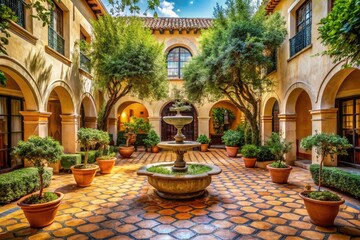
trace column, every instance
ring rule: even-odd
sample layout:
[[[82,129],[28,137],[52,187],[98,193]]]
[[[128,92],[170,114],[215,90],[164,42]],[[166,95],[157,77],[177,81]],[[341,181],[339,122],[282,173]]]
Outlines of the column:
[[[83,127],[88,128],[92,128],[96,129],[97,127],[97,117],[85,117],[85,126]]]
[[[161,136],[161,117],[157,116],[152,116],[154,117],[148,117],[149,123],[153,126],[153,130],[160,136]]]
[[[117,141],[117,118],[108,118],[108,127],[107,129],[108,133],[113,134],[113,138],[115,142],[116,145]]]
[[[271,136],[272,130],[272,121],[273,117],[271,116],[262,116],[261,119],[261,141],[263,145],[270,136]]]
[[[20,111],[20,114],[23,116],[24,120],[23,119],[24,125],[24,140],[27,140],[30,136],[34,135],[43,137],[48,136],[48,119],[51,114],[50,112],[29,111]]]
[[[76,153],[78,150],[77,133],[78,129],[79,117],[78,115],[60,115],[62,121],[61,122],[62,130],[61,128],[62,134],[62,145],[64,148],[64,152],[67,153]]]
[[[282,133],[282,137],[285,138],[287,142],[291,142],[292,144],[292,148],[290,152],[285,155],[285,159],[287,164],[292,165],[294,165],[294,161],[296,160],[296,114],[279,114],[280,128],[280,133]]]
[[[209,129],[209,125],[210,117],[208,116],[199,116],[198,119],[198,134],[200,135],[204,134],[208,137],[210,137]]]
[[[310,110],[310,113],[312,117],[312,132],[314,135],[316,130],[319,133],[337,133],[337,113],[338,109],[336,108],[329,108],[331,109],[326,109]],[[330,158],[325,159],[324,164],[324,165],[329,166],[337,166],[337,160],[335,155],[335,158],[332,162]],[[320,155],[318,159],[315,152],[313,149],[312,154],[312,163],[320,163],[321,156]]]

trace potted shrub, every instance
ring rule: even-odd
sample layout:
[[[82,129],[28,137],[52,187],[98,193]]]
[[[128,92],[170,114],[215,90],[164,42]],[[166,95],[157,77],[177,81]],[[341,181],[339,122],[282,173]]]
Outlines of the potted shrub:
[[[91,147],[95,146],[99,141],[99,130],[90,128],[80,128],[78,131],[77,135],[78,141],[85,152],[84,163],[84,164],[75,165],[70,168],[73,174],[74,178],[76,182],[79,187],[84,187],[89,186],[91,185],[96,173],[99,168],[98,165],[92,164],[88,164],[89,150],[90,152]]]
[[[147,136],[144,140],[146,147],[150,147],[152,153],[158,153],[159,151],[159,146],[158,148],[157,144],[160,143],[160,138],[158,134],[153,130],[150,130]]]
[[[110,153],[109,150],[109,145],[110,141],[109,134],[106,132],[99,130],[98,131],[98,142],[100,145],[99,151],[100,153],[96,160],[99,166],[101,174],[110,174],[115,164],[116,158],[114,153]]]
[[[259,152],[259,148],[255,145],[251,144],[247,144],[242,147],[241,151],[240,151],[243,156],[243,160],[246,168],[253,168],[255,167],[256,159],[257,161],[257,156]]]
[[[292,145],[292,143],[287,142],[283,139],[279,133],[277,133],[273,132],[266,144],[269,148],[271,152],[274,156],[276,161],[266,166],[269,171],[272,182],[282,184],[287,183],[292,167],[287,165],[284,160],[284,154],[288,153],[291,149]]]
[[[333,160],[335,155],[347,155],[347,149],[352,146],[345,137],[341,137],[337,135],[325,133],[319,133],[321,134],[316,133],[301,140],[301,147],[307,150],[315,149],[317,157],[321,156],[321,161],[320,161],[318,185],[317,191],[304,191],[299,194],[302,199],[304,200],[305,206],[309,215],[311,222],[319,226],[332,226],[339,210],[339,206],[345,202],[343,198],[334,193],[327,191],[321,191],[322,175],[322,169],[325,158],[329,156]]]
[[[239,132],[232,130],[229,130],[225,131],[223,136],[222,137],[222,141],[224,142],[228,156],[231,157],[236,157],[238,152],[240,141],[241,143],[242,138],[241,134]]]
[[[269,147],[265,145],[266,146],[260,146],[259,148],[259,152],[255,166],[259,168],[265,169],[267,165],[273,163],[275,158],[275,157],[271,152],[271,151]]]
[[[196,141],[201,143],[201,144],[200,148],[201,152],[205,152],[209,149],[208,148],[210,141],[210,139],[204,134],[203,134],[199,136]]]
[[[43,192],[44,185],[43,180],[44,168],[50,163],[54,163],[58,161],[63,153],[63,147],[56,141],[50,137],[42,138],[38,136],[32,136],[26,141],[20,141],[13,151],[12,154],[21,158],[22,159],[26,159],[32,163],[37,168],[40,182],[40,189],[39,193],[34,193],[26,196],[20,199],[17,204],[23,211],[31,227],[40,228],[49,225],[53,222],[60,203],[64,196],[61,192]]]

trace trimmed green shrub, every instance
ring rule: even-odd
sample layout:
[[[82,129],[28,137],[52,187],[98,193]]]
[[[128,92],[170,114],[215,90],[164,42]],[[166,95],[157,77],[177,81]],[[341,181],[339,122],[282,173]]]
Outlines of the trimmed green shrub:
[[[201,143],[202,144],[209,144],[210,143],[210,139],[204,134],[203,134],[199,136],[196,141]]]
[[[275,157],[271,152],[270,148],[267,146],[260,146],[259,149],[259,153],[257,158],[257,162],[262,162],[275,160]]]
[[[134,145],[135,147],[140,146],[145,146],[144,140],[146,139],[148,134],[143,133],[139,133],[138,135],[137,133],[136,140],[136,141]]]
[[[222,141],[224,142],[225,146],[230,146],[235,147],[240,145],[242,137],[240,133],[236,131],[230,129],[230,130],[225,131],[223,136],[222,137]]]
[[[350,194],[356,198],[360,199],[360,175],[352,174],[339,169],[335,167],[323,167],[322,172],[322,180],[321,185],[324,186],[331,187],[335,188],[339,190]],[[319,174],[319,164],[312,164],[310,167],[310,171],[315,184],[318,184]]]
[[[40,189],[40,182],[37,168],[33,167],[25,168],[6,173],[0,175],[0,204],[5,204],[18,199],[24,196]],[[48,187],[50,185],[52,174],[52,168],[45,168],[45,171],[43,175],[44,187]]]
[[[65,170],[69,170],[71,166],[81,164],[82,160],[81,159],[81,154],[63,154],[61,157],[61,164],[62,166]]]
[[[126,144],[126,137],[124,136],[125,132],[123,131],[118,131],[117,138],[117,146],[124,145]]]
[[[91,164],[96,162],[96,158],[101,155],[100,154],[99,151],[95,150],[90,150],[88,153],[88,163]],[[85,157],[85,152],[83,151],[76,153],[81,155],[81,162],[84,163]]]
[[[242,147],[241,151],[240,151],[243,156],[243,157],[248,158],[257,158],[258,152],[259,154],[259,148],[255,145],[251,144],[247,144]]]

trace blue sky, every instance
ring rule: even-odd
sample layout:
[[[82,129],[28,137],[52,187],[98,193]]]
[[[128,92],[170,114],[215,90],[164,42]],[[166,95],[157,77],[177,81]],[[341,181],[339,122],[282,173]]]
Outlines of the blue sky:
[[[217,2],[221,5],[224,5],[226,0],[161,0],[161,5],[157,8],[157,12],[160,17],[186,17],[190,18],[195,17],[205,18],[209,18],[213,17],[213,10]],[[143,13],[146,8],[146,0],[141,0],[139,5],[143,11]],[[104,5],[109,9],[110,7],[107,0],[103,0]]]

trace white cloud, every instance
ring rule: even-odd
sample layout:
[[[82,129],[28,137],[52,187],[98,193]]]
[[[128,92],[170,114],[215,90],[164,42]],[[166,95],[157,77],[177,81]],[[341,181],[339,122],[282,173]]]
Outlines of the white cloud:
[[[181,12],[181,10],[179,9],[176,10],[177,12]]]
[[[175,3],[173,2],[168,2],[164,0],[164,1],[161,2],[159,7],[158,8],[159,11],[161,16],[168,17],[179,17],[175,11],[173,10],[174,8]]]
[[[190,1],[189,3],[191,6],[194,2],[195,1]]]

